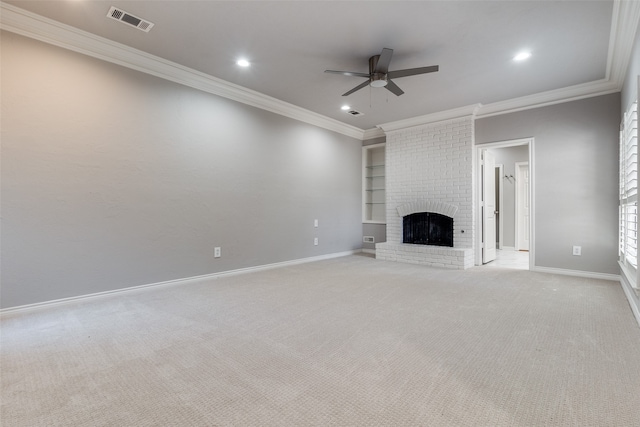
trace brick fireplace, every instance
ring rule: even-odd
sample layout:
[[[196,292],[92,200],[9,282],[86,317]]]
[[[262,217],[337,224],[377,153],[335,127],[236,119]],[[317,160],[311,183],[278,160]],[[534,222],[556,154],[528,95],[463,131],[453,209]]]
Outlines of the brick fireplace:
[[[376,244],[376,257],[380,259],[459,269],[465,269],[474,266],[474,231],[475,227],[474,202],[474,165],[473,158],[475,105],[467,108],[449,112],[455,118],[444,118],[435,115],[422,117],[422,123],[407,121],[381,126],[386,134],[386,198],[387,242]],[[453,218],[453,247],[403,243],[403,219],[406,215],[418,212],[433,212]]]

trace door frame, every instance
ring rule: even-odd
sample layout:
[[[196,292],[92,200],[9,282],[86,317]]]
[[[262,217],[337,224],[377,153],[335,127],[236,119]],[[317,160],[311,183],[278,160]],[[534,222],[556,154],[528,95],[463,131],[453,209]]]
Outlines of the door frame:
[[[519,184],[516,181],[515,198],[515,204],[516,202],[515,211],[515,247],[516,251],[520,251],[520,239],[522,238],[520,234],[520,216],[523,214],[520,204],[522,197]],[[529,170],[529,162],[515,162],[515,170],[516,180],[521,178],[520,169],[525,166]],[[531,210],[529,206],[529,215]]]
[[[503,186],[502,181],[504,173],[504,164],[496,164],[496,168],[498,171],[498,176],[499,178],[496,182],[498,188],[498,192],[497,197],[499,201],[498,206],[498,234],[497,249],[503,249],[503,230],[504,228],[502,210],[503,212]]]
[[[495,260],[497,256],[497,251],[498,247],[496,239],[496,232],[498,228],[496,213],[496,201],[495,162],[495,156],[492,149],[483,149],[480,153],[482,157],[482,162],[481,199],[480,208],[482,211],[482,222],[479,224],[482,229],[481,235],[483,236],[482,257],[482,264],[485,265]],[[487,199],[491,200],[493,205],[487,203]]]
[[[482,188],[481,184],[482,180],[482,151],[487,149],[512,147],[524,145],[528,145],[529,179],[529,196],[530,218],[529,231],[530,239],[529,262],[529,270],[533,270],[535,266],[535,163],[535,139],[533,137],[479,144],[475,144],[476,149],[474,153],[476,170],[474,174],[475,180],[474,186],[475,204],[476,211],[475,216],[476,223],[474,235],[474,262],[476,266],[482,266]]]

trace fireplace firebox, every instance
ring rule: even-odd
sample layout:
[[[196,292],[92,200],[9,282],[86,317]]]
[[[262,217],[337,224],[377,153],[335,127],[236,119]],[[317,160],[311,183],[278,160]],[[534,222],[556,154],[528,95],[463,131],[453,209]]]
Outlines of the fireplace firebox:
[[[430,212],[417,212],[403,217],[403,243],[426,245],[453,247],[453,218],[438,213]]]

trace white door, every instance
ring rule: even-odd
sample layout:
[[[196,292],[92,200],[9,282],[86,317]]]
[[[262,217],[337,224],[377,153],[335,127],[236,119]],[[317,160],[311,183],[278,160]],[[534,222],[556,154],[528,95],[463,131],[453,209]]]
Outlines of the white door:
[[[516,165],[516,250],[529,251],[530,231],[530,215],[529,174],[529,168],[527,162],[518,162]]]
[[[483,181],[482,188],[483,192],[482,196],[483,204],[483,222],[482,226],[483,232],[483,242],[482,259],[483,265],[496,259],[496,233],[495,176],[495,156],[490,152],[485,150],[483,153]]]

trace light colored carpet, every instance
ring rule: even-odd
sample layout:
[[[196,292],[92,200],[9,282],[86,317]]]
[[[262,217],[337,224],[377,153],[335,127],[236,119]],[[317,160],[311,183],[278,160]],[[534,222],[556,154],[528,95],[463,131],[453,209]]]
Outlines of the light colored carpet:
[[[462,272],[380,261],[362,255],[347,257],[177,286],[159,288],[3,317],[1,326],[2,426],[640,426],[640,332],[618,283],[515,270],[476,268]]]

